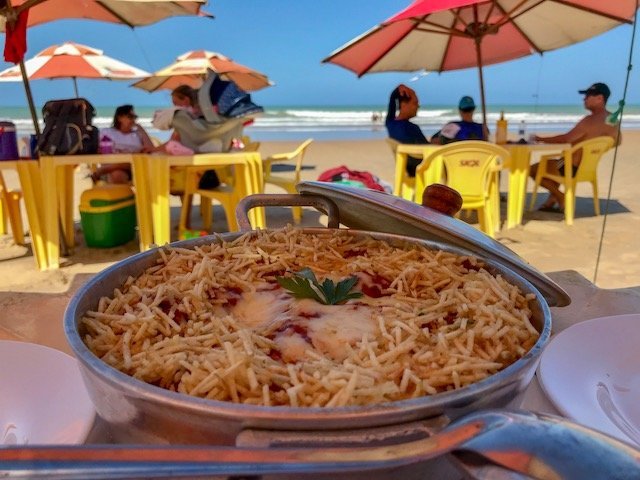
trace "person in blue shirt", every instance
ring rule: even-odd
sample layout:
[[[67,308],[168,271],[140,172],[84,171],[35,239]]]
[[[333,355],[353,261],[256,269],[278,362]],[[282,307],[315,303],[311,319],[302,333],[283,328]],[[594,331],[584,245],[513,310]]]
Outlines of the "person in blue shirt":
[[[464,96],[460,99],[458,107],[461,120],[448,123],[431,138],[431,143],[442,144],[442,145],[453,142],[467,140],[487,140],[489,136],[489,131],[481,124],[473,121],[473,116],[476,106],[472,97],[468,96]]]
[[[390,96],[387,115],[385,123],[389,137],[403,144],[428,144],[429,142],[422,132],[419,126],[411,122],[410,119],[416,116],[419,106],[418,98],[414,90],[402,84],[393,90]],[[416,168],[422,159],[409,156],[406,167],[407,173],[410,177],[415,177]]]

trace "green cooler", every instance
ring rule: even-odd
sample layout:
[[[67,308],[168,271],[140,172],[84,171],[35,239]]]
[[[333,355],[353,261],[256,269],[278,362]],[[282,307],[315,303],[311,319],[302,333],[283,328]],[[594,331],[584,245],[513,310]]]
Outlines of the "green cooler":
[[[136,218],[134,193],[128,185],[114,185],[100,186],[84,191],[81,196],[80,212],[82,228],[87,246],[91,247],[108,248],[124,244],[132,240],[135,236]]]

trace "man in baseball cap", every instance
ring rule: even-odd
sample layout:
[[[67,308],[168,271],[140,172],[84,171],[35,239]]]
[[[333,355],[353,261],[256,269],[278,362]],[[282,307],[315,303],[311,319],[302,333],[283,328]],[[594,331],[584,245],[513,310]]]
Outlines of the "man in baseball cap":
[[[487,140],[489,135],[488,129],[484,129],[482,124],[473,121],[473,116],[476,106],[473,98],[469,96],[464,96],[459,100],[458,107],[461,120],[448,123],[432,136],[431,142],[437,144],[445,144],[457,141],[468,140]]]
[[[584,117],[567,133],[548,137],[535,137],[536,142],[549,143],[569,143],[573,145],[596,137],[605,136],[611,137],[618,143],[622,140],[618,136],[618,125],[606,122],[611,113],[606,109],[606,103],[611,93],[609,88],[605,83],[597,82],[585,89],[577,91],[584,96],[583,101],[584,107],[591,113]],[[542,211],[564,213],[564,193],[560,191],[558,183],[548,178],[542,178],[541,185],[549,190],[550,194],[548,198],[538,210]],[[571,166],[565,166],[562,158],[547,161],[546,172],[550,174],[564,176],[565,168],[572,168],[572,177],[576,174],[582,158],[582,151],[578,150],[573,155]],[[535,179],[540,164],[531,165],[530,176]]]
[[[610,90],[608,86],[604,83],[599,82],[593,84],[585,90],[580,90],[577,92],[586,96],[593,96],[602,95],[604,98],[605,104],[610,96]]]

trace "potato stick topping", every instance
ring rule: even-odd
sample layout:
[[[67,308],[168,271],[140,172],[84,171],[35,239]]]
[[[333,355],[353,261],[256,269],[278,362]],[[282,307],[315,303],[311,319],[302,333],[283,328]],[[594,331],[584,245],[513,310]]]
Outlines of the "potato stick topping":
[[[398,247],[366,236],[356,236],[340,230],[310,234],[288,226],[282,230],[249,232],[230,242],[221,241],[191,249],[167,247],[161,250],[156,264],[114,291],[112,298],[100,298],[96,311],[87,312],[79,325],[85,342],[96,356],[120,371],[161,388],[210,399],[255,405],[305,407],[333,407],[377,404],[455,390],[488,377],[519,359],[534,345],[539,335],[532,325],[529,303],[534,297],[486,270],[483,261],[410,243]],[[277,278],[289,276],[307,267],[312,270],[319,282],[358,278],[353,290],[364,295],[336,305],[323,305],[309,298],[297,299],[279,285]]]

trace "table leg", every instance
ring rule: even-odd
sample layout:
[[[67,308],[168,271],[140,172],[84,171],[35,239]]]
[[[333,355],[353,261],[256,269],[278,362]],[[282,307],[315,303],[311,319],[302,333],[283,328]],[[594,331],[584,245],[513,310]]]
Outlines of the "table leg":
[[[511,154],[509,177],[509,184],[507,216],[507,228],[514,228],[522,223],[526,193],[526,185],[529,168],[529,152],[527,148],[519,147],[512,147]]]
[[[42,156],[40,160],[41,164],[41,170],[43,201],[44,233],[49,268],[59,268],[59,222],[58,199],[58,191],[56,177],[56,169],[53,157],[51,157]]]
[[[23,162],[18,162],[17,168],[24,200],[29,226],[32,248],[37,267],[40,271],[48,269],[48,263],[45,238],[43,216],[42,207],[43,209],[42,181],[39,168],[37,162],[33,161],[27,161]]]
[[[136,212],[138,224],[139,246],[141,251],[145,251],[151,248],[153,241],[153,225],[151,201],[148,167],[148,162],[154,160],[146,155],[133,155],[132,168],[133,180],[136,196]]]
[[[56,179],[58,183],[59,205],[63,230],[67,247],[72,248],[75,246],[74,204],[74,175],[75,165],[63,165],[56,168]]]
[[[171,237],[169,191],[169,165],[168,158],[163,156],[155,156],[149,160],[150,187],[152,203],[153,231],[156,245],[161,246],[171,242]]]

